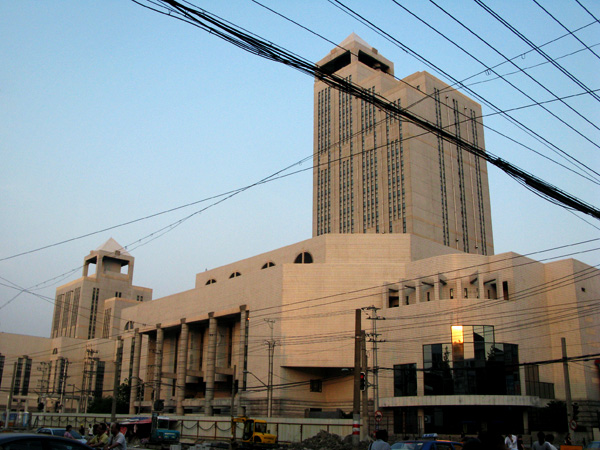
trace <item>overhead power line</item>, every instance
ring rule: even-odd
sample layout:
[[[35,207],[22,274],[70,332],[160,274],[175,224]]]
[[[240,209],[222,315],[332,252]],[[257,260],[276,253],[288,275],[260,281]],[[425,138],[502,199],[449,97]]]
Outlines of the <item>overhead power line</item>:
[[[352,9],[345,5],[339,0],[327,0],[355,19],[398,47],[407,52],[418,60],[450,80],[464,89],[477,99],[496,111],[502,111],[497,106],[471,89],[431,62],[410,48]],[[597,175],[599,174],[545,138],[510,115],[503,114],[504,117],[523,131],[529,134],[555,152],[562,153],[564,156]],[[583,135],[573,127],[566,123],[564,124],[569,127],[593,145],[600,148],[600,145]],[[507,58],[502,55],[507,61],[512,63],[512,60]],[[440,7],[431,0],[433,4],[439,8]],[[412,105],[410,105],[405,109],[410,109]],[[473,33],[468,27],[469,32]],[[561,119],[555,116],[559,121]],[[524,73],[528,76],[530,74]],[[535,102],[533,98],[530,99]]]
[[[470,89],[469,86],[493,80],[486,80],[465,85],[464,81],[486,72],[492,69],[519,57],[524,54],[522,54],[501,63],[497,64],[491,68],[478,73],[459,82],[453,78],[454,84],[439,91],[444,92],[457,85],[463,87],[481,101],[496,111],[491,114],[501,114],[508,120],[515,125],[531,135],[550,149],[565,159],[578,168],[577,163],[585,168],[585,165],[555,145],[542,138],[519,121],[515,117],[505,114],[511,111],[521,109],[523,107],[502,110]],[[481,125],[486,129],[490,130],[534,153],[587,180],[600,185],[600,180],[591,178],[593,175],[588,176],[564,165],[505,134],[498,131],[492,128],[488,125],[478,121],[477,123]],[[351,50],[347,49],[318,33],[290,18],[261,3],[257,0],[252,0],[253,2],[285,20],[303,29],[342,50],[351,52]],[[433,99],[433,94],[423,95],[420,99],[403,108],[410,110],[416,105],[428,99]],[[534,103],[530,106],[537,106],[554,101],[564,101],[568,96],[547,101],[538,102],[532,100]],[[396,75],[392,75],[395,79],[413,89],[418,90],[417,88]],[[541,45],[543,46],[569,35],[569,33]],[[505,76],[521,72],[518,71],[507,74],[501,75],[493,79],[501,78]],[[465,122],[472,119],[464,115],[464,113],[459,114],[465,117]],[[334,0],[328,1],[340,9],[341,7],[332,2]],[[592,23],[579,28],[577,31],[593,24]],[[427,64],[432,67],[439,69],[431,63]],[[587,91],[582,94],[575,95],[587,95]],[[572,54],[561,56],[564,57],[578,52],[570,53]],[[548,64],[547,61],[541,64]],[[421,96],[424,93],[420,92]],[[474,118],[479,120],[479,117]],[[403,5],[402,8],[406,9]],[[411,15],[411,12],[407,10]],[[418,20],[422,20],[417,17]]]
[[[548,61],[556,68],[580,87],[585,90],[596,100],[600,102],[600,96],[596,94],[582,82],[573,75],[553,59],[507,21],[489,7],[481,0],[474,0],[479,6],[523,41],[526,43],[539,54]]]
[[[531,0],[548,15],[564,29],[575,39],[580,43],[591,53],[599,59],[600,59],[600,55],[599,55],[594,51],[573,32],[570,30],[558,19],[545,8],[536,0]],[[556,61],[556,58],[553,59]]]
[[[275,44],[249,34],[239,27],[221,20],[217,16],[210,14],[203,10],[184,5],[175,0],[158,0],[152,5],[163,5],[166,11],[145,5],[136,0],[131,0],[135,3],[157,12],[191,24],[216,36],[254,55],[289,66],[305,74],[318,79],[332,87],[361,99],[395,116],[403,117],[407,120],[476,156],[499,168],[507,174],[542,197],[556,204],[588,214],[600,220],[600,210],[551,184],[519,168],[511,163],[467,142],[443,129],[390,102],[382,96],[374,93],[329,72],[306,59],[294,54]]]
[[[432,0],[429,1],[451,19],[503,58],[509,63],[535,83],[592,126],[599,130],[600,128],[580,113],[523,69],[516,64],[513,60],[505,55],[443,8]],[[582,133],[563,119],[538,102],[526,92],[508,80],[493,69],[485,64],[473,55],[448,38],[443,34],[425,22],[424,23],[475,60],[481,64],[516,90],[530,100],[534,102],[550,115],[582,137],[587,141],[600,149],[600,145]],[[550,143],[551,147],[557,152],[586,169],[597,175],[600,174],[575,158],[570,154],[555,146]],[[548,143],[548,141],[528,127],[524,127],[528,131]],[[503,115],[507,117],[512,121],[516,121],[513,117],[505,113]],[[406,8],[400,5],[394,0],[394,2],[410,13]],[[589,88],[584,91],[589,94]]]

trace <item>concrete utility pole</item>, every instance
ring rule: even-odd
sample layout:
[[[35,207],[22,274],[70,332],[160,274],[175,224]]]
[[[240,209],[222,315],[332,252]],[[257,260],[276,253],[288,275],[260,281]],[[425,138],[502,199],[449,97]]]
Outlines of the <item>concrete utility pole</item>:
[[[272,417],[272,411],[273,389],[273,369],[274,349],[276,345],[273,334],[273,326],[275,322],[275,319],[264,319],[269,326],[271,330],[271,339],[267,341],[269,354],[269,370],[268,377],[267,400],[267,417]]]
[[[111,423],[116,421],[117,397],[118,390],[120,382],[120,376],[122,360],[123,350],[123,340],[119,335],[117,342],[117,346],[115,366],[114,380],[113,385],[113,392],[111,410]]]
[[[18,362],[14,362],[12,378],[10,390],[9,391],[7,404],[6,411],[6,415],[4,423],[4,429],[8,429],[8,425],[10,416],[10,411],[12,407],[12,401],[13,393],[15,388],[16,376],[18,364]]]
[[[567,424],[567,430],[571,430],[570,425],[571,421],[573,417],[573,411],[571,394],[569,372],[567,354],[566,344],[566,340],[563,336],[561,339],[563,366],[565,392],[567,412],[568,423]]]
[[[360,365],[362,327],[361,322],[361,309],[355,309],[355,335],[354,358],[354,378],[353,401],[353,423],[352,444],[354,448],[358,448],[360,437],[360,375],[361,363]]]
[[[381,335],[377,333],[377,325],[376,327],[377,320],[385,320],[385,318],[377,316],[377,311],[381,309],[374,306],[363,308],[363,309],[371,312],[371,316],[366,318],[373,321],[372,326],[372,333],[367,335],[370,336],[370,340],[373,344],[373,376],[374,380],[373,384],[374,392],[373,390],[374,404],[374,411],[379,411],[379,401],[378,366],[377,349],[378,351],[377,343],[381,342],[385,342],[385,340],[378,340],[378,336]]]
[[[49,390],[49,374],[50,368],[48,362],[41,362],[37,369],[37,370],[43,372],[39,381],[40,389],[40,401],[43,405],[43,412],[46,412],[46,400]]]
[[[68,359],[64,359],[64,369],[61,375],[62,382],[60,386],[61,387],[60,392],[60,398],[59,405],[61,409],[60,413],[65,411],[64,406],[64,399],[67,385],[67,381],[69,376],[68,373],[68,369],[69,363]],[[84,371],[84,380],[85,378],[85,369]],[[86,404],[86,410],[87,408],[87,402]]]
[[[368,362],[366,348],[366,332],[361,329],[361,372],[365,374],[365,389],[362,393],[362,407],[361,416],[363,420],[363,425],[361,428],[360,437],[361,441],[366,439],[369,431],[368,410],[368,385],[369,387],[367,372],[368,374]]]

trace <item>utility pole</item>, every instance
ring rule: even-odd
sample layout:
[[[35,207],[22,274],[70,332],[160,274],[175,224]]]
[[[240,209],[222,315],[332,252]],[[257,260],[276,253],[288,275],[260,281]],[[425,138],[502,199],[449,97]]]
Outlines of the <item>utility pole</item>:
[[[114,380],[113,385],[113,395],[111,409],[111,423],[116,422],[117,396],[119,385],[123,351],[123,341],[120,335],[117,341],[117,346],[115,366]]]
[[[269,371],[268,376],[267,399],[267,417],[272,417],[272,410],[273,388],[273,369],[274,349],[276,345],[273,334],[273,326],[275,322],[275,319],[264,319],[269,326],[271,330],[271,339],[267,341],[269,354]]]
[[[354,378],[353,401],[353,422],[352,443],[354,449],[358,448],[360,437],[360,375],[361,363],[360,365],[362,327],[361,320],[361,309],[355,309],[355,325],[354,366]]]
[[[385,340],[378,340],[377,328],[376,324],[378,320],[385,320],[385,317],[379,317],[376,312],[381,309],[373,306],[363,308],[363,309],[371,312],[371,316],[366,318],[372,321],[372,333],[369,333],[370,340],[373,344],[373,376],[374,380],[373,385],[374,390],[373,394],[374,400],[374,410],[375,412],[379,410],[379,401],[378,364],[377,349],[378,351],[377,343],[381,342],[385,342]]]
[[[68,369],[69,363],[68,359],[65,359],[63,369],[61,374],[60,374],[62,382],[60,384],[60,393],[59,391],[60,396],[59,405],[61,409],[60,413],[61,412],[64,412],[64,399],[67,385],[67,381],[69,376],[68,373]]]
[[[567,424],[567,430],[571,430],[571,422],[573,418],[573,411],[571,394],[569,372],[567,354],[566,344],[566,340],[563,336],[561,339],[564,378],[565,392],[567,412],[568,423]]]
[[[367,372],[368,374],[368,362],[366,348],[366,332],[363,330],[361,330],[361,372],[365,374],[365,388],[362,392],[362,405],[361,416],[363,419],[363,425],[361,428],[360,439],[364,441],[367,437],[369,431],[369,427],[368,400],[368,385],[369,387]]]
[[[37,370],[42,372],[41,377],[39,381],[40,387],[40,399],[39,403],[43,403],[43,409],[42,407],[43,412],[46,412],[46,400],[49,389],[49,370],[50,368],[48,362],[41,362],[37,369]]]
[[[13,394],[15,387],[16,377],[18,362],[14,362],[12,378],[11,385],[9,392],[6,410],[6,415],[4,423],[4,430],[8,429],[8,426],[10,418],[10,413],[12,406],[12,400]]]
[[[96,369],[95,363],[97,360],[94,356],[94,354],[99,352],[89,347],[86,351],[86,356],[84,362],[83,380],[82,387],[83,413],[87,412],[88,402],[89,404],[89,398],[92,392],[92,386],[95,373]]]

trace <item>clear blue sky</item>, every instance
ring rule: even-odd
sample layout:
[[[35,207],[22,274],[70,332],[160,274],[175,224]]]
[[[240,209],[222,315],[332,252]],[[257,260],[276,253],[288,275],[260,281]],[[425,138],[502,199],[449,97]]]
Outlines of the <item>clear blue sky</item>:
[[[0,1],[0,259],[102,229],[249,185],[312,154],[313,79],[293,70],[246,53],[198,29],[125,1],[21,1]],[[137,241],[204,207],[205,203],[30,254],[0,262],[0,331],[48,336],[53,306],[52,302],[5,287],[11,282],[25,289],[58,277],[36,288],[36,292],[53,300],[55,287],[80,276],[83,257],[111,237],[129,248],[136,260],[134,284],[153,288],[155,298],[193,288],[196,273],[311,237],[312,171],[308,171],[251,189],[193,217],[166,234],[139,247]],[[494,168],[489,166],[495,251],[526,253],[600,237],[599,231],[563,209],[540,199]],[[461,80],[483,70],[482,66],[432,32],[391,1],[357,2],[344,2],[415,51]],[[284,2],[265,0],[266,4],[338,44],[353,31],[395,63],[396,76],[403,77],[428,68],[326,1]],[[331,50],[332,45],[249,1],[229,2],[212,1],[199,3],[202,7],[316,63]],[[599,207],[599,186],[574,175],[486,129],[486,149]],[[525,68],[544,61],[522,42],[471,1],[444,2],[444,7],[507,56],[524,55],[515,62]],[[595,170],[600,171],[599,149],[535,107],[513,113],[529,127]],[[538,46],[566,33],[563,29],[530,0],[485,2]],[[401,3],[490,66],[503,59],[456,25],[426,0]],[[512,108],[532,103],[492,75],[482,74],[470,80],[473,89],[501,108]],[[600,60],[587,50],[557,60],[591,89],[599,89]],[[541,3],[571,31],[594,21],[574,0],[554,0]],[[528,72],[560,97],[580,93],[582,89],[546,63]],[[563,163],[554,153],[498,116],[490,116],[483,123]],[[598,144],[600,132],[557,103],[547,106]],[[587,94],[566,101],[596,125],[600,124],[599,103]],[[567,37],[543,48],[556,59],[583,48],[573,37]],[[522,75],[511,75],[510,79],[540,102],[553,98]],[[589,47],[600,43],[600,23],[576,33]],[[592,251],[575,257],[593,265],[600,264],[600,252]],[[590,0],[580,0],[596,17],[600,17],[600,4]],[[556,255],[600,247],[598,242],[550,254]],[[506,64],[497,69],[502,73],[515,71]],[[600,221],[585,217],[598,228]],[[311,167],[309,162],[294,169]]]

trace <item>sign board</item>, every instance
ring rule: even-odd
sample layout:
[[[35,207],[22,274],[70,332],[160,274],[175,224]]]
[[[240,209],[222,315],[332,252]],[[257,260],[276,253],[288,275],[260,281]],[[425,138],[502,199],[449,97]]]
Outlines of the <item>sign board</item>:
[[[569,425],[570,429],[574,431],[575,430],[577,429],[577,422],[575,420],[571,420],[569,423]]]
[[[376,422],[380,422],[381,421],[383,417],[383,413],[379,410],[378,409],[375,413],[375,420]]]

